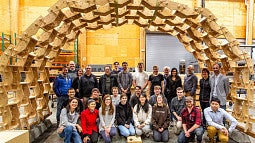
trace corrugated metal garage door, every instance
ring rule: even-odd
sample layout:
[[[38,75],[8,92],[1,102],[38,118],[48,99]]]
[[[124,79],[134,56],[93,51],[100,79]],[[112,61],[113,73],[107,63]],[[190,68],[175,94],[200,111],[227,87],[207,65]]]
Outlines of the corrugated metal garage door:
[[[152,71],[152,67],[153,65],[157,65],[159,66],[159,70],[162,71],[164,66],[170,66],[170,68],[176,67],[179,71],[179,61],[181,60],[185,60],[187,66],[190,62],[194,62],[195,60],[192,54],[186,51],[182,44],[181,44],[177,38],[172,36],[168,34],[156,33],[146,33],[146,71]]]

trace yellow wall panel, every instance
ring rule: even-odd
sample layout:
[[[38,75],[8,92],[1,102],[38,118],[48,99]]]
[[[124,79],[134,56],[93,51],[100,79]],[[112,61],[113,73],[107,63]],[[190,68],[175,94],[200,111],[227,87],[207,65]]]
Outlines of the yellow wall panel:
[[[139,59],[140,55],[139,50],[140,52],[140,29],[138,26],[132,25],[123,25],[125,26],[116,27],[109,30],[98,30],[95,32],[90,31],[86,33],[87,35],[87,41],[86,39],[87,45],[87,53],[86,57],[89,57],[85,64],[98,64],[98,60],[103,64],[107,64],[112,63],[115,61],[121,62],[126,61],[128,62],[130,66],[134,67],[136,63],[137,59]],[[104,50],[103,50],[99,48],[98,50],[98,47],[104,47]],[[102,59],[106,59],[105,58],[109,60],[102,60]],[[92,53],[92,47],[94,51]],[[97,57],[101,57],[101,61],[100,58]]]
[[[10,16],[9,1],[7,0],[2,0],[0,6],[0,26],[1,24],[0,28],[0,32],[10,33]]]
[[[224,0],[226,1],[218,0],[209,0],[205,2],[205,7],[210,9],[210,10],[217,18],[217,22],[219,25],[223,25],[228,28],[231,33],[237,38],[245,38],[245,33],[246,15],[246,9],[245,4],[243,0],[238,0],[232,1],[234,0]],[[241,26],[242,28],[244,30],[241,30]]]
[[[25,5],[30,6],[34,6],[41,7],[42,6],[49,7],[55,4],[58,0],[19,0]]]

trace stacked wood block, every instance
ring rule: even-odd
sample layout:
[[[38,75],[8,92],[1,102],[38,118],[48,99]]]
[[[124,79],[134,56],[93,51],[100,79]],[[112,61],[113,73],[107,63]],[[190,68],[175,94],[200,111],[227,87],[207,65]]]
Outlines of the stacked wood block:
[[[239,47],[239,43],[226,27],[217,23],[217,19],[209,9],[197,7],[190,9],[187,5],[165,0],[120,0],[112,1],[70,0],[60,0],[48,10],[48,15],[36,19],[23,33],[19,38],[17,46],[11,45],[5,50],[0,58],[0,72],[3,76],[3,80],[0,85],[0,94],[5,97],[0,100],[0,117],[1,129],[9,129],[11,126],[18,125],[23,129],[28,128],[30,124],[34,122],[32,118],[36,116],[36,122],[42,121],[49,112],[47,95],[50,89],[49,82],[49,66],[65,47],[69,46],[69,42],[73,41],[79,34],[89,30],[106,29],[116,26],[120,26],[124,24],[134,24],[152,31],[161,31],[177,37],[184,46],[186,50],[193,54],[201,68],[207,67],[211,71],[213,62],[221,62],[225,73],[231,72],[234,73],[234,77],[231,90],[231,96],[235,104],[233,111],[233,115],[237,118],[239,122],[244,124],[245,131],[251,133],[252,131],[251,127],[254,122],[254,117],[247,111],[253,104],[253,94],[254,90],[252,81],[249,80],[249,75],[254,75],[252,60],[245,51],[241,51]],[[236,92],[237,89],[241,89],[246,90],[246,95],[240,98]],[[20,73],[25,71],[26,75],[25,83],[20,83]],[[17,62],[13,65],[9,65],[9,58],[16,58]],[[19,115],[19,121],[13,115]],[[237,65],[240,62],[244,62],[242,66]],[[36,107],[31,110],[31,107]]]

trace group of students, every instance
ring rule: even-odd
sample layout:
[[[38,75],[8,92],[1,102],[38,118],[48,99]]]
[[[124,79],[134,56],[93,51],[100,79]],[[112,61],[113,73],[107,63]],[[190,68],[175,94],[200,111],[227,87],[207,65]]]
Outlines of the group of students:
[[[177,89],[177,96],[172,101],[172,105],[170,109],[164,99],[164,95],[160,94],[156,96],[156,101],[153,107],[150,103],[151,99],[148,100],[146,94],[143,93],[139,94],[138,101],[134,107],[130,104],[131,100],[128,103],[128,98],[126,94],[109,95],[105,95],[102,101],[98,100],[99,90],[97,89],[93,89],[92,96],[87,100],[85,106],[81,101],[81,100],[75,97],[75,91],[72,87],[68,91],[68,97],[69,95],[68,103],[64,104],[60,116],[60,121],[58,131],[59,135],[64,138],[65,142],[69,143],[72,139],[75,143],[79,143],[83,142],[88,143],[96,143],[100,134],[106,143],[110,143],[113,136],[115,136],[118,129],[120,134],[125,137],[136,135],[140,136],[149,137],[152,130],[153,134],[153,139],[157,142],[168,142],[169,138],[170,116],[171,112],[177,114],[173,108],[182,108],[180,113],[176,119],[181,125],[182,131],[178,137],[178,143],[185,143],[191,141],[196,135],[197,142],[201,142],[203,136],[204,130],[202,123],[201,110],[194,106],[193,98],[191,96],[183,97],[183,89],[179,86]],[[220,108],[220,100],[216,98],[211,99],[210,107],[208,107],[204,110],[205,118],[207,122],[208,135],[211,142],[213,142],[214,137],[217,133],[220,142],[228,142],[228,134],[231,133],[237,124],[237,121],[228,113],[224,109]],[[176,98],[180,98],[181,102],[185,100],[185,105],[177,105],[173,103],[175,99],[180,100]],[[224,126],[224,118],[230,121],[231,124],[228,130]],[[119,98],[119,103],[114,105],[115,99],[114,98]],[[157,94],[157,85],[154,89]],[[132,95],[133,97],[137,95]]]
[[[175,120],[176,133],[179,134],[178,142],[186,142],[197,134],[197,141],[201,142],[204,129],[208,126],[208,135],[211,142],[217,131],[221,142],[225,142],[228,134],[221,118],[227,118],[232,122],[230,130],[231,132],[236,125],[236,120],[225,111],[227,89],[225,89],[228,85],[228,79],[223,76],[218,72],[220,68],[219,64],[214,64],[214,72],[215,74],[213,78],[209,78],[209,72],[206,68],[202,70],[202,78],[200,81],[200,102],[203,114],[203,123],[201,123],[202,118],[200,110],[194,106],[194,95],[196,91],[197,83],[197,77],[193,74],[194,67],[189,65],[187,69],[187,74],[184,79],[183,90],[181,79],[178,75],[177,69],[173,68],[169,76],[170,67],[163,67],[164,75],[160,74],[157,66],[153,66],[153,73],[149,76],[144,72],[142,63],[138,63],[138,72],[132,74],[128,72],[127,63],[123,61],[122,65],[123,69],[119,71],[118,66],[118,62],[114,62],[114,71],[110,71],[110,66],[105,66],[105,74],[101,76],[98,83],[96,78],[91,72],[91,66],[86,66],[84,75],[82,70],[77,70],[77,76],[73,79],[69,79],[69,73],[74,73],[74,70],[69,70],[63,67],[63,74],[57,77],[54,82],[54,91],[58,97],[57,118],[59,125],[58,131],[61,137],[65,137],[65,142],[70,142],[70,137],[74,138],[75,142],[97,142],[98,135],[101,134],[102,138],[107,142],[111,142],[111,138],[116,134],[118,128],[121,135],[126,137],[130,135],[143,135],[148,138],[150,133],[153,129],[153,137],[155,141],[167,142],[169,138],[169,133],[168,129],[171,123]],[[135,93],[131,97],[131,88],[132,84],[135,88]],[[80,124],[76,124],[78,120],[76,115],[80,115]],[[65,128],[70,125],[72,126],[72,133],[69,131],[71,127]],[[102,102],[99,96],[100,92],[102,96]],[[74,92],[70,96],[69,93],[70,91]],[[207,108],[210,108],[207,113],[205,112]],[[81,136],[76,136],[79,131]],[[222,94],[224,89],[225,98]],[[66,87],[74,87],[70,89]],[[147,89],[147,97],[145,93]],[[69,97],[69,102],[67,105],[68,98]]]

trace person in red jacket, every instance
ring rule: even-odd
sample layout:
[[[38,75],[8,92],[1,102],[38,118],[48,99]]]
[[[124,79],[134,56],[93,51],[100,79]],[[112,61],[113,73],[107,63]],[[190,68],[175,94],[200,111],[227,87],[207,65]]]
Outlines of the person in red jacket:
[[[83,112],[82,110],[81,116],[81,120],[82,134],[83,142],[86,143],[97,143],[98,141],[98,134],[99,136],[98,130],[97,123],[99,116],[98,111],[99,110],[95,109],[96,105],[96,101],[92,99],[88,100],[88,108],[86,108]]]

